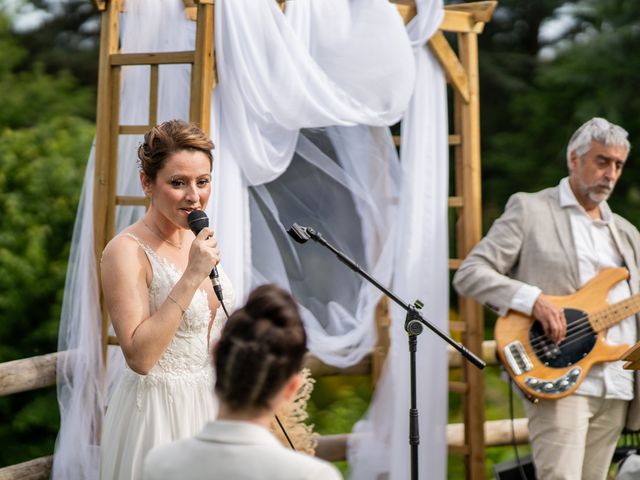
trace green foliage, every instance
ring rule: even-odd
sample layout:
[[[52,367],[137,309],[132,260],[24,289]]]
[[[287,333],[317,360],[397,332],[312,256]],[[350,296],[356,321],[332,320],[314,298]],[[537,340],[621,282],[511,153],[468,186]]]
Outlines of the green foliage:
[[[11,341],[0,344],[0,361],[55,351],[61,298],[71,235],[83,172],[83,168],[93,133],[93,125],[75,117],[58,117],[32,128],[18,130],[6,129],[0,133],[0,211],[4,212],[0,220],[0,319],[0,337]]]
[[[574,24],[562,41],[553,46],[554,58],[546,61],[540,54],[540,48],[528,51],[530,70],[524,79],[518,61],[512,66],[507,61],[500,65],[501,78],[517,77],[522,82],[498,83],[489,77],[482,88],[482,103],[492,108],[482,108],[483,134],[483,184],[486,226],[500,213],[508,196],[517,191],[533,191],[556,184],[566,173],[566,142],[578,126],[592,116],[604,116],[629,130],[632,146],[640,140],[640,101],[636,93],[640,78],[640,61],[634,53],[640,48],[640,33],[637,23],[640,13],[640,6],[637,2],[584,0],[574,8]],[[628,173],[623,175],[610,202],[613,209],[635,223],[640,225],[640,181]],[[495,66],[491,59],[499,53],[491,51],[481,54],[481,72],[488,67],[490,74]],[[489,23],[487,42],[497,43],[498,32],[491,36]],[[547,2],[547,15],[551,17],[554,2]],[[504,100],[497,105],[491,100],[499,96]],[[633,168],[634,159],[630,157],[628,170]],[[500,2],[508,8],[513,2]],[[541,24],[537,19],[533,26]]]
[[[17,130],[5,129],[0,136],[0,202],[0,273],[0,362],[53,352],[57,349],[57,334],[70,240],[86,157],[90,146],[94,128],[89,122],[75,117],[58,117],[32,128]],[[4,419],[0,427],[0,443],[9,446],[0,452],[0,464],[12,464],[52,452],[58,421],[54,389],[0,398],[0,408]]]
[[[43,12],[41,23],[30,30],[15,32],[19,41],[30,53],[29,57],[19,64],[20,69],[30,69],[32,64],[41,64],[47,74],[57,74],[62,71],[68,71],[83,85],[94,89],[97,82],[97,63],[98,59],[100,18],[99,13],[90,0],[22,0],[13,10],[19,13],[38,11]]]
[[[314,431],[323,435],[329,435],[350,432],[355,424],[365,413],[371,400],[372,390],[371,376],[352,377],[324,377],[317,380],[311,398],[308,403],[309,423],[314,425]],[[348,466],[346,462],[336,462],[337,466],[345,475],[348,471]]]
[[[10,30],[8,20],[0,14],[0,161],[0,362],[57,351],[57,335],[70,241],[86,161],[95,129],[87,118],[93,115],[93,93],[85,88],[80,88],[70,74],[63,72],[53,75],[44,73],[43,67],[37,64],[24,68],[29,55]],[[2,417],[0,424],[0,465],[13,464],[39,456],[51,454],[58,426],[58,415],[54,388],[0,398],[0,410]]]

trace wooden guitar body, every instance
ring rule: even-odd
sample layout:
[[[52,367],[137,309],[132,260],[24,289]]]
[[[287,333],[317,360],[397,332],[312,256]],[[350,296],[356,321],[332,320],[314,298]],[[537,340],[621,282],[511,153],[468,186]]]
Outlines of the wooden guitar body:
[[[557,345],[544,336],[541,324],[533,318],[510,310],[507,315],[498,319],[495,328],[495,340],[500,359],[519,388],[531,399],[557,399],[567,396],[577,389],[592,365],[602,362],[618,361],[630,346],[608,344],[604,338],[606,329],[640,310],[640,300],[635,296],[610,307],[607,298],[610,289],[616,284],[628,278],[628,271],[623,268],[609,268],[602,271],[576,293],[566,296],[549,297],[556,306],[563,308],[567,322],[567,337]]]

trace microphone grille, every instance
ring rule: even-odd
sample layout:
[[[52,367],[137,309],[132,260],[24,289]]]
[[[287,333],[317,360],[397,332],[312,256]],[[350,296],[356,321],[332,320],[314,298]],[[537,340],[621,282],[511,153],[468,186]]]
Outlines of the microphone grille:
[[[204,228],[209,227],[209,220],[206,213],[201,210],[195,210],[190,212],[188,216],[188,224],[190,228],[196,236]]]

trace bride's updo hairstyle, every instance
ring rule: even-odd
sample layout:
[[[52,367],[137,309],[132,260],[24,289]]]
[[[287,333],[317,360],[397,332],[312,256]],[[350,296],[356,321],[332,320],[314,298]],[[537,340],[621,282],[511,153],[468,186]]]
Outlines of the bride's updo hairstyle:
[[[220,399],[232,411],[250,411],[270,408],[270,402],[295,372],[301,371],[303,358],[306,351],[306,336],[295,301],[289,293],[274,284],[268,284],[257,288],[251,293],[244,307],[234,312],[227,321],[215,350],[214,361],[217,378],[215,390]]]
[[[208,156],[211,167],[213,163],[212,150],[214,146],[209,137],[197,126],[180,120],[169,120],[154,127],[145,134],[143,143],[138,148],[138,154],[140,170],[144,172],[151,181],[155,181],[158,171],[162,169],[166,161],[171,155],[180,151],[200,151]]]

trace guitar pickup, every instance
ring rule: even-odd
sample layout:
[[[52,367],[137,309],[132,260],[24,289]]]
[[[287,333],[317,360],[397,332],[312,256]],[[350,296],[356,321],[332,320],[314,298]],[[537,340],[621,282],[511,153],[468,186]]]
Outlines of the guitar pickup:
[[[519,375],[527,372],[533,369],[533,365],[525,351],[524,347],[520,341],[515,341],[506,345],[504,349],[504,354],[508,364],[514,374]]]
[[[574,367],[564,375],[554,380],[548,379],[544,379],[533,377],[526,377],[525,382],[526,386],[532,390],[539,393],[549,395],[555,395],[563,393],[573,387],[580,378],[582,374],[582,369],[579,367]]]

